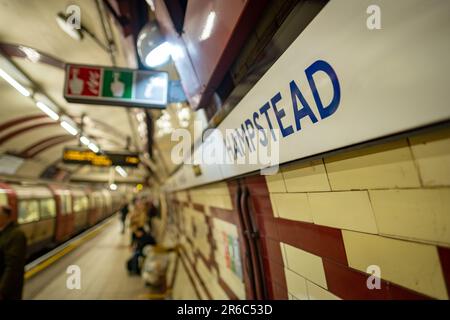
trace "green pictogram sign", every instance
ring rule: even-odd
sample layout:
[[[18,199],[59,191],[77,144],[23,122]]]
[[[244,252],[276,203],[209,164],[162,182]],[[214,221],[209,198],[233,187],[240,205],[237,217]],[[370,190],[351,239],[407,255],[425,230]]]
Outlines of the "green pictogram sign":
[[[106,97],[110,97],[126,99],[132,99],[133,72],[121,72],[105,69],[103,76],[103,81],[102,96]]]

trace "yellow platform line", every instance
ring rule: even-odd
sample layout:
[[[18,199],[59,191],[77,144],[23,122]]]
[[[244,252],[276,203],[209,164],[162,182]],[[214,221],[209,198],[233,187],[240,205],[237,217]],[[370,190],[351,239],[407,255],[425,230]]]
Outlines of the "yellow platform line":
[[[158,299],[164,299],[168,297],[171,294],[172,290],[168,290],[162,293],[148,293],[139,295],[138,298],[143,299],[155,300]]]
[[[111,223],[112,220],[110,220],[80,238],[75,240],[67,245],[65,248],[51,256],[47,259],[43,261],[25,273],[25,280],[29,279],[40,272],[44,270],[69,253],[76,249],[89,240],[93,238],[99,234],[101,230]]]

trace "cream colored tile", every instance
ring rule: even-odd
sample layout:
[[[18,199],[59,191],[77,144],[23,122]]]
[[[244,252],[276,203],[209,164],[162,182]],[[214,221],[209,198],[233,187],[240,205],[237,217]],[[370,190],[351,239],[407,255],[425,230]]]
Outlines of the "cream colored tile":
[[[387,144],[380,145],[355,151],[345,153],[325,159],[325,164],[332,190],[372,189],[381,188],[414,187],[420,187],[420,182],[416,168],[408,145],[406,140],[402,140]]]
[[[277,173],[279,174],[271,175],[266,175],[265,177],[269,192],[272,193],[283,192],[287,192],[286,189],[284,182],[283,177],[281,173]]]
[[[287,263],[287,259],[284,247],[284,245],[281,241],[280,243],[280,250],[282,255],[283,261],[283,265],[285,266],[289,265]]]
[[[185,202],[189,201],[188,200],[187,193],[186,191],[180,191],[176,193],[176,197],[178,201]]]
[[[289,165],[282,168],[282,172],[284,179],[287,191],[290,192],[302,192],[325,191],[330,191],[330,187],[328,181],[325,169],[321,159],[305,163],[293,165]]]
[[[368,266],[373,265],[379,266],[381,270],[381,278],[392,282],[421,293],[440,299],[448,299],[445,282],[443,275],[437,250],[435,246],[394,239],[379,236],[343,230],[343,237],[349,266],[365,273]]]
[[[313,222],[311,212],[306,193],[275,193],[270,196],[273,207],[275,212],[275,216],[286,219],[300,221],[309,222]]]
[[[379,232],[387,235],[433,242],[450,246],[450,189],[412,189],[410,190],[382,190],[370,191],[370,196]]]
[[[308,197],[314,223],[337,228],[373,233],[377,233],[377,229],[368,194],[366,191],[350,191],[346,192],[335,192],[313,193],[309,193]]]
[[[269,196],[271,203],[273,215],[275,217],[279,217],[277,207],[276,208],[275,195],[277,194],[273,193],[270,193]]]
[[[412,152],[418,166],[422,181],[425,186],[446,186],[450,185],[450,129],[447,129],[432,133],[410,138]]]
[[[286,268],[285,269],[285,275],[288,291],[288,293],[295,297],[296,299],[303,300],[308,300],[308,295],[306,283],[306,279],[290,270]]]
[[[315,284],[309,281],[306,281],[308,294],[310,300],[341,300],[340,298],[330,292]]]
[[[323,287],[327,288],[327,286],[323,264],[321,257],[317,256],[305,251],[289,245],[284,243],[288,270],[289,269],[309,280]]]

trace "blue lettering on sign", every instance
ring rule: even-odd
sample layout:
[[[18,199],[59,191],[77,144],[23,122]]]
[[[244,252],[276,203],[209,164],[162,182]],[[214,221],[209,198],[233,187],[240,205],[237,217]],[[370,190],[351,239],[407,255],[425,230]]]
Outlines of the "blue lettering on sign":
[[[276,118],[283,136],[284,137],[288,136],[294,132],[292,126],[289,126],[285,128],[284,127],[281,118],[285,117],[285,113],[284,109],[277,109],[277,108],[276,104],[282,99],[280,92],[278,92],[271,100],[272,107],[275,113]]]
[[[340,87],[337,75],[333,69],[330,64],[322,60],[318,60],[305,70],[305,73],[312,91],[318,110],[322,119],[324,119],[332,115],[337,109],[339,105],[340,101]],[[312,75],[319,71],[324,71],[330,78],[332,82],[333,86],[334,95],[332,100],[328,107],[324,107],[323,105],[316,87],[316,85]]]
[[[294,80],[290,82],[291,99],[292,97],[293,108],[297,131],[301,131],[301,127],[300,120],[308,115],[312,123],[316,123],[318,121],[316,117],[296,84]],[[299,100],[303,108],[299,108],[298,105],[297,100]]]
[[[248,118],[244,120],[240,127],[235,129],[235,135],[231,133],[232,148],[227,142],[230,142],[230,137],[225,138],[226,147],[229,152],[234,153],[232,158],[236,159],[238,155],[243,156],[246,145],[251,153],[256,150],[254,139],[257,131],[259,134],[259,143],[264,147],[268,145],[269,137],[263,129],[263,122],[271,131],[273,140],[276,141],[276,137],[273,131],[273,125],[271,121],[271,115],[275,117],[281,132],[283,138],[295,133],[293,125],[285,123],[286,119],[282,120],[286,115],[285,108],[281,107],[281,103],[283,98],[280,92],[278,92],[256,112],[253,113],[252,118]],[[339,80],[337,74],[330,64],[322,60],[317,60],[306,69],[305,74],[319,115],[322,120],[329,117],[335,113],[339,107],[341,98],[341,90]],[[291,80],[289,84],[293,112],[295,121],[295,128],[297,132],[301,131],[301,120],[308,117],[312,124],[317,124],[319,120],[311,107],[306,100],[295,80]],[[326,106],[324,106],[313,77],[318,72],[323,72],[330,78],[333,88],[333,97],[330,103]],[[269,113],[270,109],[274,112]]]

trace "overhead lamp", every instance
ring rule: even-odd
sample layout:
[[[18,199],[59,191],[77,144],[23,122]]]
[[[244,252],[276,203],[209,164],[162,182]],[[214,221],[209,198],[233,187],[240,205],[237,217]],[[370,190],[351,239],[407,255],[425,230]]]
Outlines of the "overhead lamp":
[[[114,191],[117,190],[117,185],[115,183],[111,183],[110,185],[110,189]]]
[[[37,107],[46,114],[52,119],[56,121],[59,119],[59,115],[51,108],[48,105],[41,101],[37,101],[36,104]]]
[[[126,177],[128,176],[127,172],[120,166],[116,166],[115,169],[121,176],[125,178]]]
[[[155,68],[163,65],[169,62],[171,55],[171,47],[170,43],[166,42],[164,36],[160,32],[159,28],[156,22],[152,21],[145,25],[141,30],[137,38],[137,49],[139,57],[142,63],[146,66],[151,68]]]
[[[2,69],[0,67],[0,77],[1,77],[19,92],[24,96],[29,97],[31,94],[30,90],[29,90],[22,85],[12,77],[6,72]]]
[[[72,135],[76,135],[78,134],[78,130],[68,122],[66,120],[62,120],[60,124],[66,131]]]
[[[80,140],[83,144],[87,146],[91,143],[89,139],[87,137],[83,136],[82,137],[81,135]]]
[[[91,142],[91,143],[88,144],[88,148],[95,153],[98,153],[100,151],[99,147],[95,144]]]

